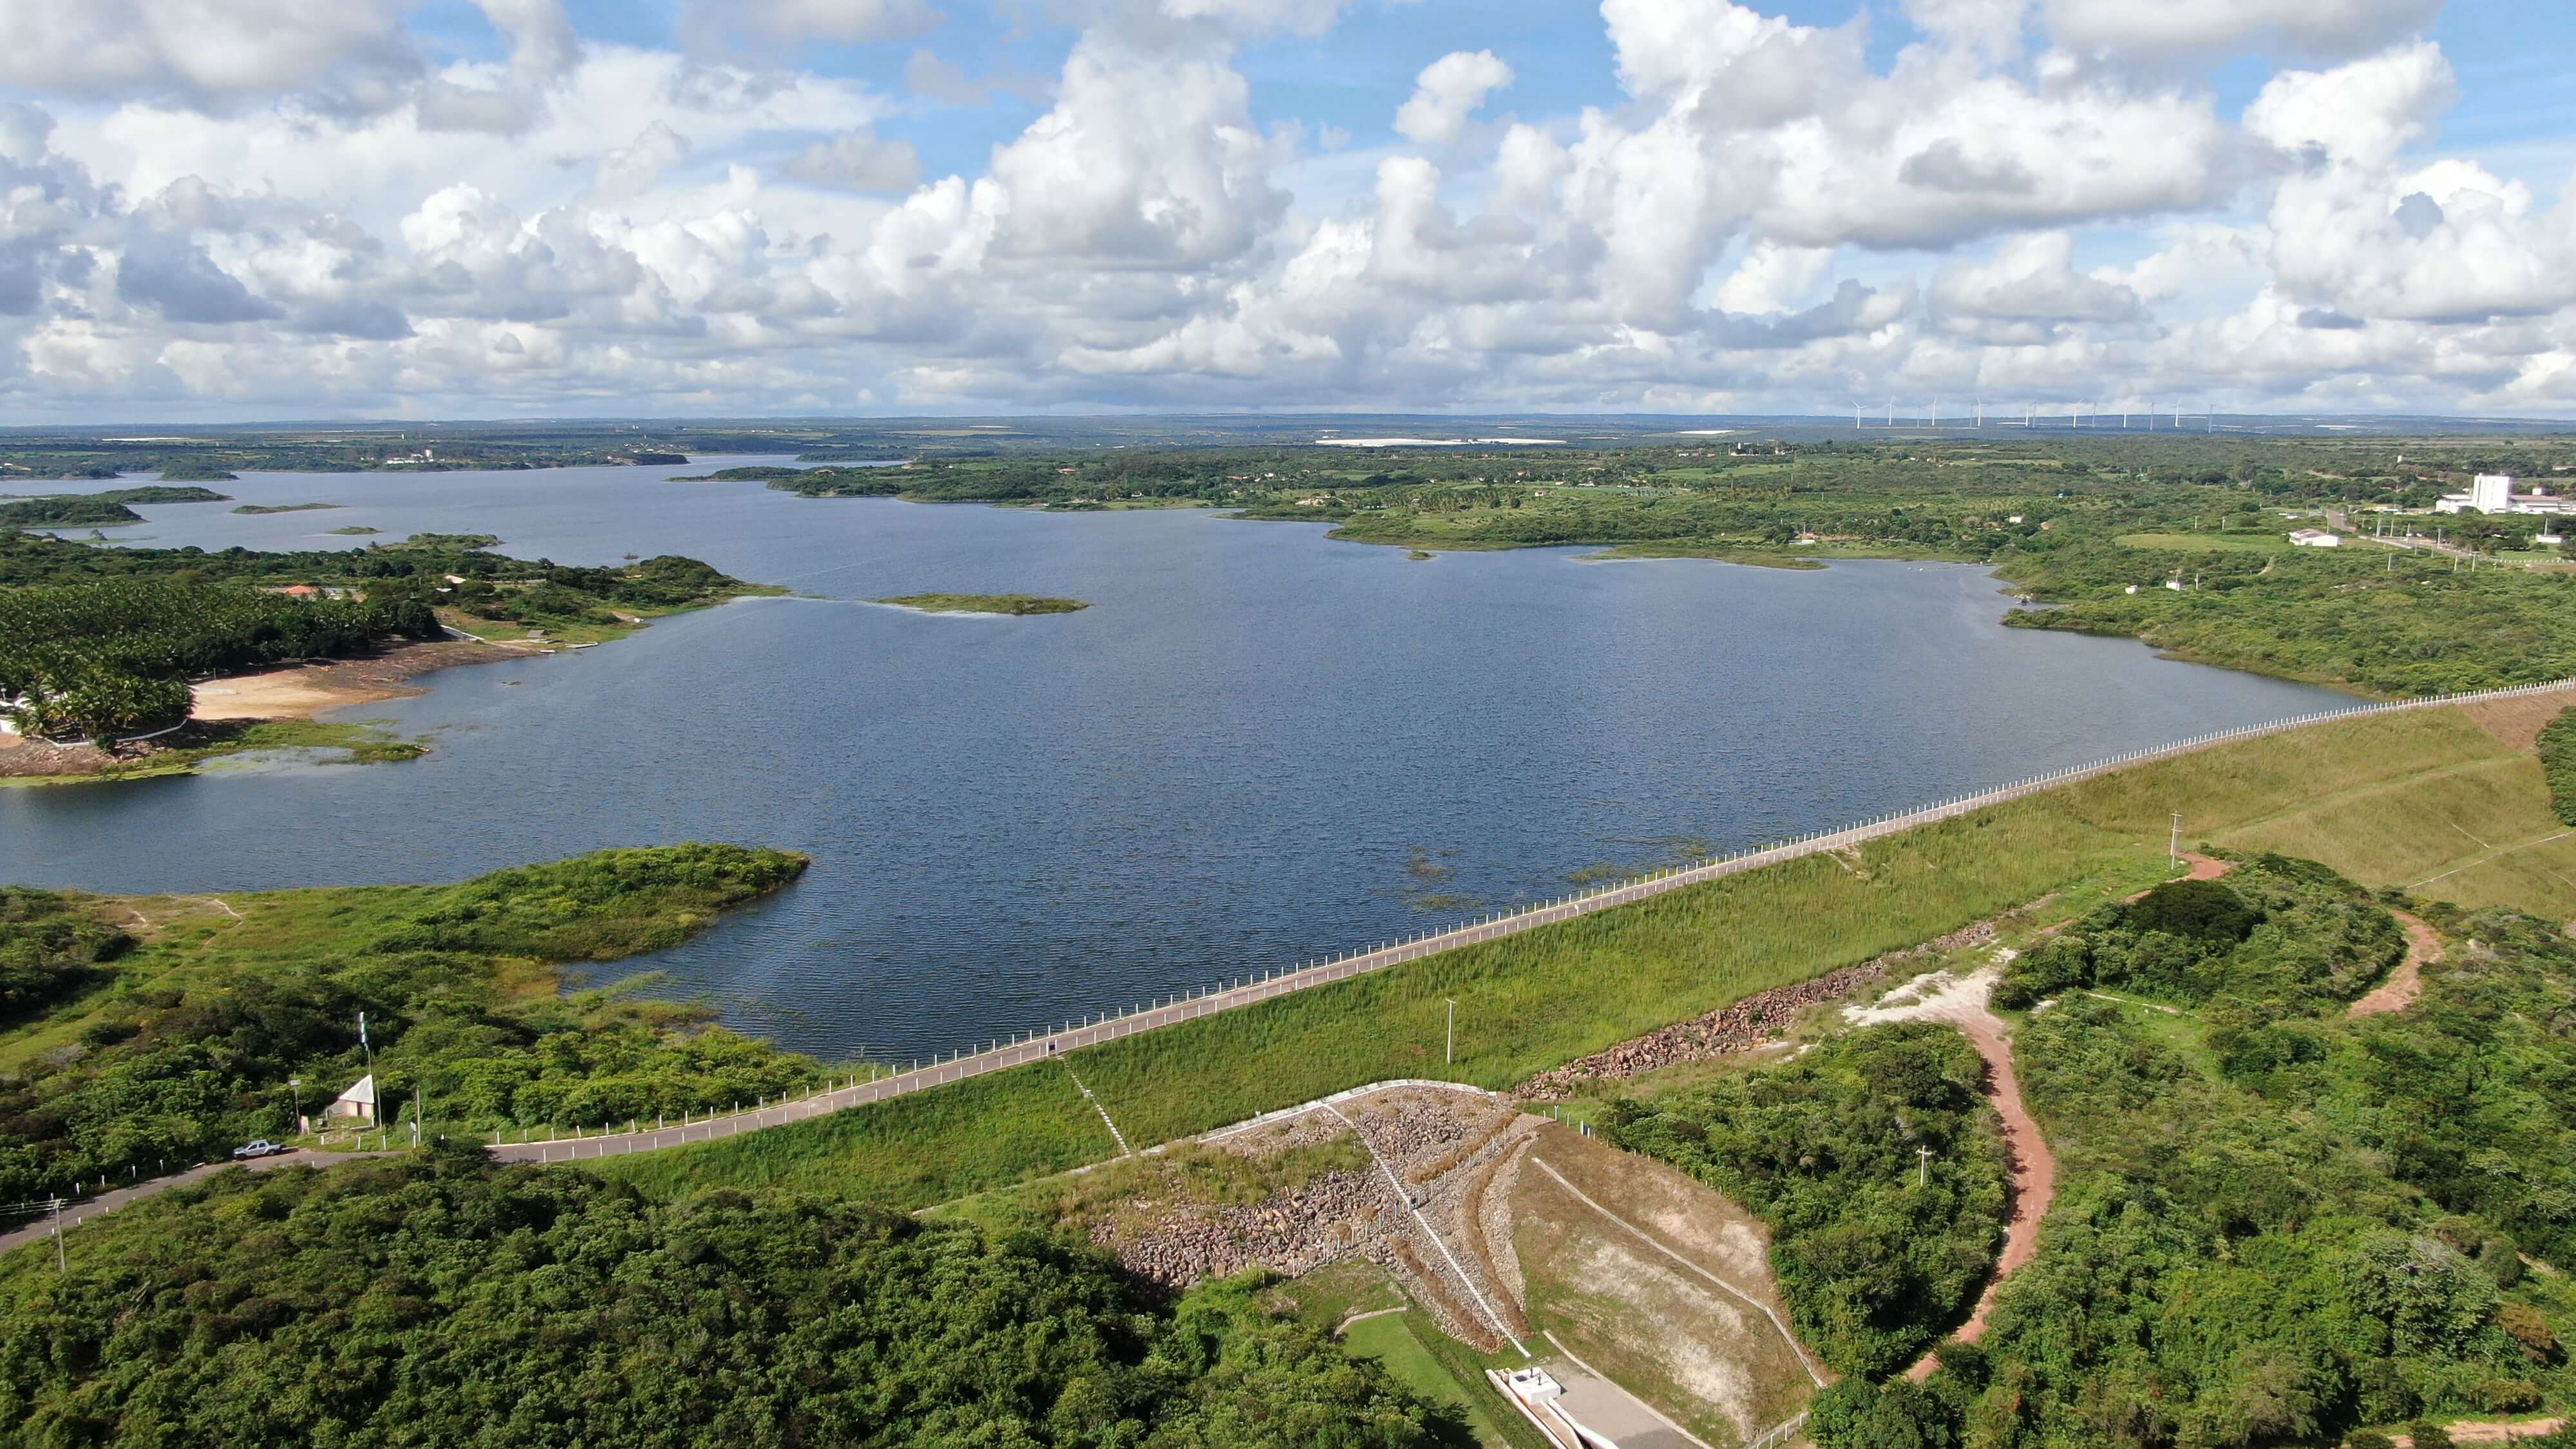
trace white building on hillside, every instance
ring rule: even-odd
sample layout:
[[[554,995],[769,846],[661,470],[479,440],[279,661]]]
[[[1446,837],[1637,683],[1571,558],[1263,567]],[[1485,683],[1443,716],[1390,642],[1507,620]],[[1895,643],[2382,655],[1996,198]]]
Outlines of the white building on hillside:
[[[2288,536],[2293,545],[2299,547],[2332,548],[2339,547],[2343,541],[2342,536],[2329,530],[2311,528],[2294,531]]]
[[[2435,505],[2437,512],[2452,514],[2473,511],[2490,515],[2520,514],[2555,515],[2576,511],[2569,499],[2553,495],[2544,488],[2521,494],[2514,491],[2515,480],[2510,475],[2478,475],[2468,493],[2444,495]]]
[[[325,1114],[326,1120],[346,1120],[353,1119],[371,1124],[377,1122],[377,1090],[373,1075],[363,1077],[331,1104]]]

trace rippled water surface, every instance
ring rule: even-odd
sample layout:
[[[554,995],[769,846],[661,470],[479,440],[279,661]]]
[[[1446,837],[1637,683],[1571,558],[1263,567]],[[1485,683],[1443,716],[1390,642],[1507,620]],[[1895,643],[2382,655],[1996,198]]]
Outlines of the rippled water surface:
[[[734,602],[594,651],[441,673],[426,696],[351,710],[434,744],[414,765],[240,769],[108,787],[0,790],[0,879],[108,890],[206,890],[447,879],[599,847],[711,837],[806,850],[816,868],[792,891],[648,965],[725,1002],[737,1022],[823,1054],[918,1053],[1454,921],[1472,910],[1558,894],[1587,866],[1662,864],[2206,731],[2302,713],[2342,699],[2312,688],[2156,659],[2136,643],[2002,629],[1996,583],[1976,569],[1873,561],[1802,573],[1685,561],[1597,564],[1571,549],[1440,556],[1329,542],[1320,526],[1243,523],[1200,512],[1050,514],[875,500],[805,501],[755,485],[671,482],[697,467],[403,476],[250,475],[222,489],[248,503],[336,502],[343,510],[250,517],[216,504],[150,508],[121,538],[164,545],[325,548],[330,528],[497,533],[510,553],[588,564],[674,551],[819,597]],[[1059,593],[1095,603],[1080,614],[1016,620],[925,616],[860,601],[923,591]]]

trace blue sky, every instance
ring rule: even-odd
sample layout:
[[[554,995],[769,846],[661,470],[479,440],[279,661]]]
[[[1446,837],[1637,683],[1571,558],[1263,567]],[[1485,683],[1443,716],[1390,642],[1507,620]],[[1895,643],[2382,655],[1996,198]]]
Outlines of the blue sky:
[[[2043,407],[2186,396],[2243,410],[2576,413],[2576,222],[2561,199],[2576,165],[2576,7],[2483,0],[1781,0],[1013,0],[1000,4],[897,0],[96,0],[0,10],[0,254],[0,422],[70,416],[521,415],[1285,408],[1835,411],[1853,396],[2016,399]]]

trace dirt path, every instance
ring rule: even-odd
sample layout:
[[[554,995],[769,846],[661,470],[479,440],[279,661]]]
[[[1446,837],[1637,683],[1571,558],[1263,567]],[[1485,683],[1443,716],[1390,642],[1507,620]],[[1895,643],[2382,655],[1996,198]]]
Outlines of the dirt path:
[[[2057,1174],[2056,1162],[2023,1099],[2003,1022],[1981,1009],[1974,1017],[1956,1022],[1988,1065],[1987,1094],[2000,1116],[2010,1156],[2011,1192],[2006,1242],[1993,1272],[1970,1317],[1954,1336],[1972,1344],[1982,1337],[2001,1286],[2011,1274],[2036,1256],[2040,1226],[2053,1200]],[[1938,1362],[1928,1354],[1908,1375],[1920,1382]]]
[[[2442,961],[2443,950],[2439,936],[2422,920],[2408,912],[2392,912],[2408,934],[2409,946],[2405,958],[2381,985],[2351,1004],[2347,1013],[2354,1018],[2398,1012],[2415,1003],[2423,989],[2421,967]]]
[[[1971,1343],[1982,1337],[2002,1283],[2036,1254],[2040,1226],[2053,1201],[2057,1175],[2056,1161],[2024,1100],[2013,1061],[2008,1028],[1984,1004],[2001,967],[1988,967],[1967,977],[1953,979],[1936,991],[1916,989],[1917,1000],[1906,1006],[1850,1013],[1854,1021],[1931,1020],[1953,1024],[1965,1034],[1987,1066],[1986,1095],[2000,1118],[2009,1156],[2010,1194],[2005,1244],[1987,1285],[1967,1321],[1954,1336]],[[1937,1367],[1937,1355],[1927,1354],[1907,1371],[1907,1377],[1920,1383]]]
[[[2205,881],[2222,878],[2235,868],[2235,862],[2217,859],[2194,852],[2184,852],[2182,858],[2190,863],[2190,870],[2178,880]],[[2152,891],[2146,891],[2127,897],[2123,903],[2134,904]]]
[[[2500,1443],[2552,1433],[2565,1426],[2568,1421],[2564,1417],[2513,1422],[2487,1421],[2464,1421],[2444,1426],[2455,1444],[2481,1444]],[[2412,1449],[2412,1436],[2399,1434],[2392,1436],[2393,1443],[2403,1449]]]

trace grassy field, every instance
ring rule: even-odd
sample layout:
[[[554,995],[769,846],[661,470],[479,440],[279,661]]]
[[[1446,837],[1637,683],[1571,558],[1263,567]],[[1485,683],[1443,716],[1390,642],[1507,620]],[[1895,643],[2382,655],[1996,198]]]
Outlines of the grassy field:
[[[2510,901],[2543,914],[2576,914],[2576,885],[2554,873],[2568,842],[2495,859],[2461,832],[2546,826],[2547,799],[2536,763],[2455,710],[2425,710],[2339,722],[2156,762],[1874,843],[1843,857],[1811,857],[1074,1054],[1069,1058],[1134,1143],[1164,1142],[1369,1081],[1437,1076],[1505,1089],[1533,1073],[1744,996],[1923,941],[2053,892],[2098,899],[2126,893],[2162,877],[2172,814],[2181,813],[2186,839],[2316,857],[2371,885],[2402,885],[2453,870],[2430,894]],[[1107,1158],[1115,1147],[1058,1066],[1040,1065],[713,1144],[605,1161],[598,1167],[664,1193],[705,1186],[785,1186],[918,1208]],[[1458,1001],[1458,1062],[1442,1064],[1443,1002]]]
[[[1461,1380],[1457,1369],[1426,1345],[1429,1339],[1455,1349],[1419,1309],[1370,1318],[1352,1325],[1342,1338],[1348,1353],[1378,1360],[1396,1380],[1432,1402],[1448,1404],[1463,1411],[1481,1443],[1491,1446],[1516,1446],[1525,1440],[1535,1443],[1535,1436],[1504,1407],[1497,1407],[1498,1397],[1486,1387],[1480,1373],[1473,1375],[1473,1387]],[[1500,1423],[1508,1420],[1519,1436],[1507,1436]]]
[[[2284,532],[2280,534],[2140,533],[2120,536],[2116,541],[2126,547],[2169,551],[2244,552],[2263,553],[2284,552],[2293,546]]]

